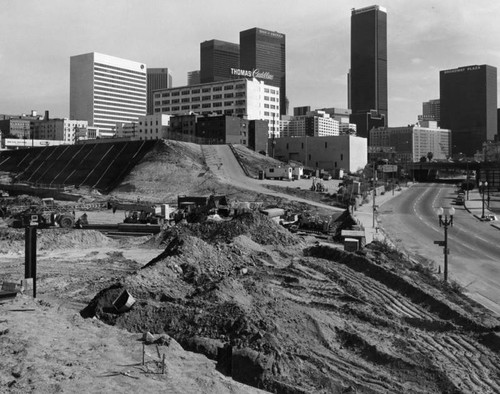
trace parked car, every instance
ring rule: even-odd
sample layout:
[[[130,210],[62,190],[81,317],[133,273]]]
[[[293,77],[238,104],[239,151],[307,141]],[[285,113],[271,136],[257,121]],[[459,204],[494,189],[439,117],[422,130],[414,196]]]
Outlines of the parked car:
[[[481,219],[484,221],[496,221],[497,219],[498,218],[494,215],[487,215],[483,218]]]

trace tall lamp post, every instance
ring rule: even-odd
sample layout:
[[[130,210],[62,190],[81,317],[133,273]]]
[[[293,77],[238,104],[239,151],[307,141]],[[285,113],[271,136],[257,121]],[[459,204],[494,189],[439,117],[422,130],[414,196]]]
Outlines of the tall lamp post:
[[[447,234],[449,226],[453,226],[453,215],[456,213],[454,207],[446,208],[439,207],[436,212],[438,216],[439,222],[440,227],[444,227],[444,241],[434,241],[434,243],[444,247],[444,281],[447,281],[448,277],[448,256],[449,252],[448,245],[448,234]]]
[[[485,202],[484,198],[485,194],[485,189],[487,188],[488,184],[488,182],[486,181],[480,181],[479,184],[480,189],[482,196],[482,214],[481,218],[484,219],[485,217]]]

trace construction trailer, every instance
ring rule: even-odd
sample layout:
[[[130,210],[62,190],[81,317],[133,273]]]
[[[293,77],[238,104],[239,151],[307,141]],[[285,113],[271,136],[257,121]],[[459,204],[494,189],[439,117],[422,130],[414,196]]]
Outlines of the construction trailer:
[[[293,178],[293,170],[292,166],[285,166],[269,167],[265,169],[265,178],[270,179],[288,180],[292,180]]]

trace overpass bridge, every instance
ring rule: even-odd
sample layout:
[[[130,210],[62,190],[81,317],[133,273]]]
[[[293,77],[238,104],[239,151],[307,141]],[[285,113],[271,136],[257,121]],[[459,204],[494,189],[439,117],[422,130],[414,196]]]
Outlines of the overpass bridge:
[[[469,174],[470,179],[476,181],[477,184],[480,181],[487,181],[490,189],[496,190],[500,190],[500,163],[494,162],[477,162],[420,162],[403,164],[402,167],[409,173],[410,177],[418,181],[423,182],[435,181],[440,178],[440,175],[454,170],[463,171],[464,175]]]

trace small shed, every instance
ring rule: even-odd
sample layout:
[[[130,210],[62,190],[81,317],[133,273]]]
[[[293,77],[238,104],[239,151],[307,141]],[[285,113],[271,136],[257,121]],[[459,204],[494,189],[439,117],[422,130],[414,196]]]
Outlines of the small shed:
[[[358,249],[363,248],[366,244],[366,238],[365,231],[363,230],[342,230],[341,235],[341,236],[344,240],[344,244],[347,239],[353,240],[353,239],[357,241],[358,243]]]

